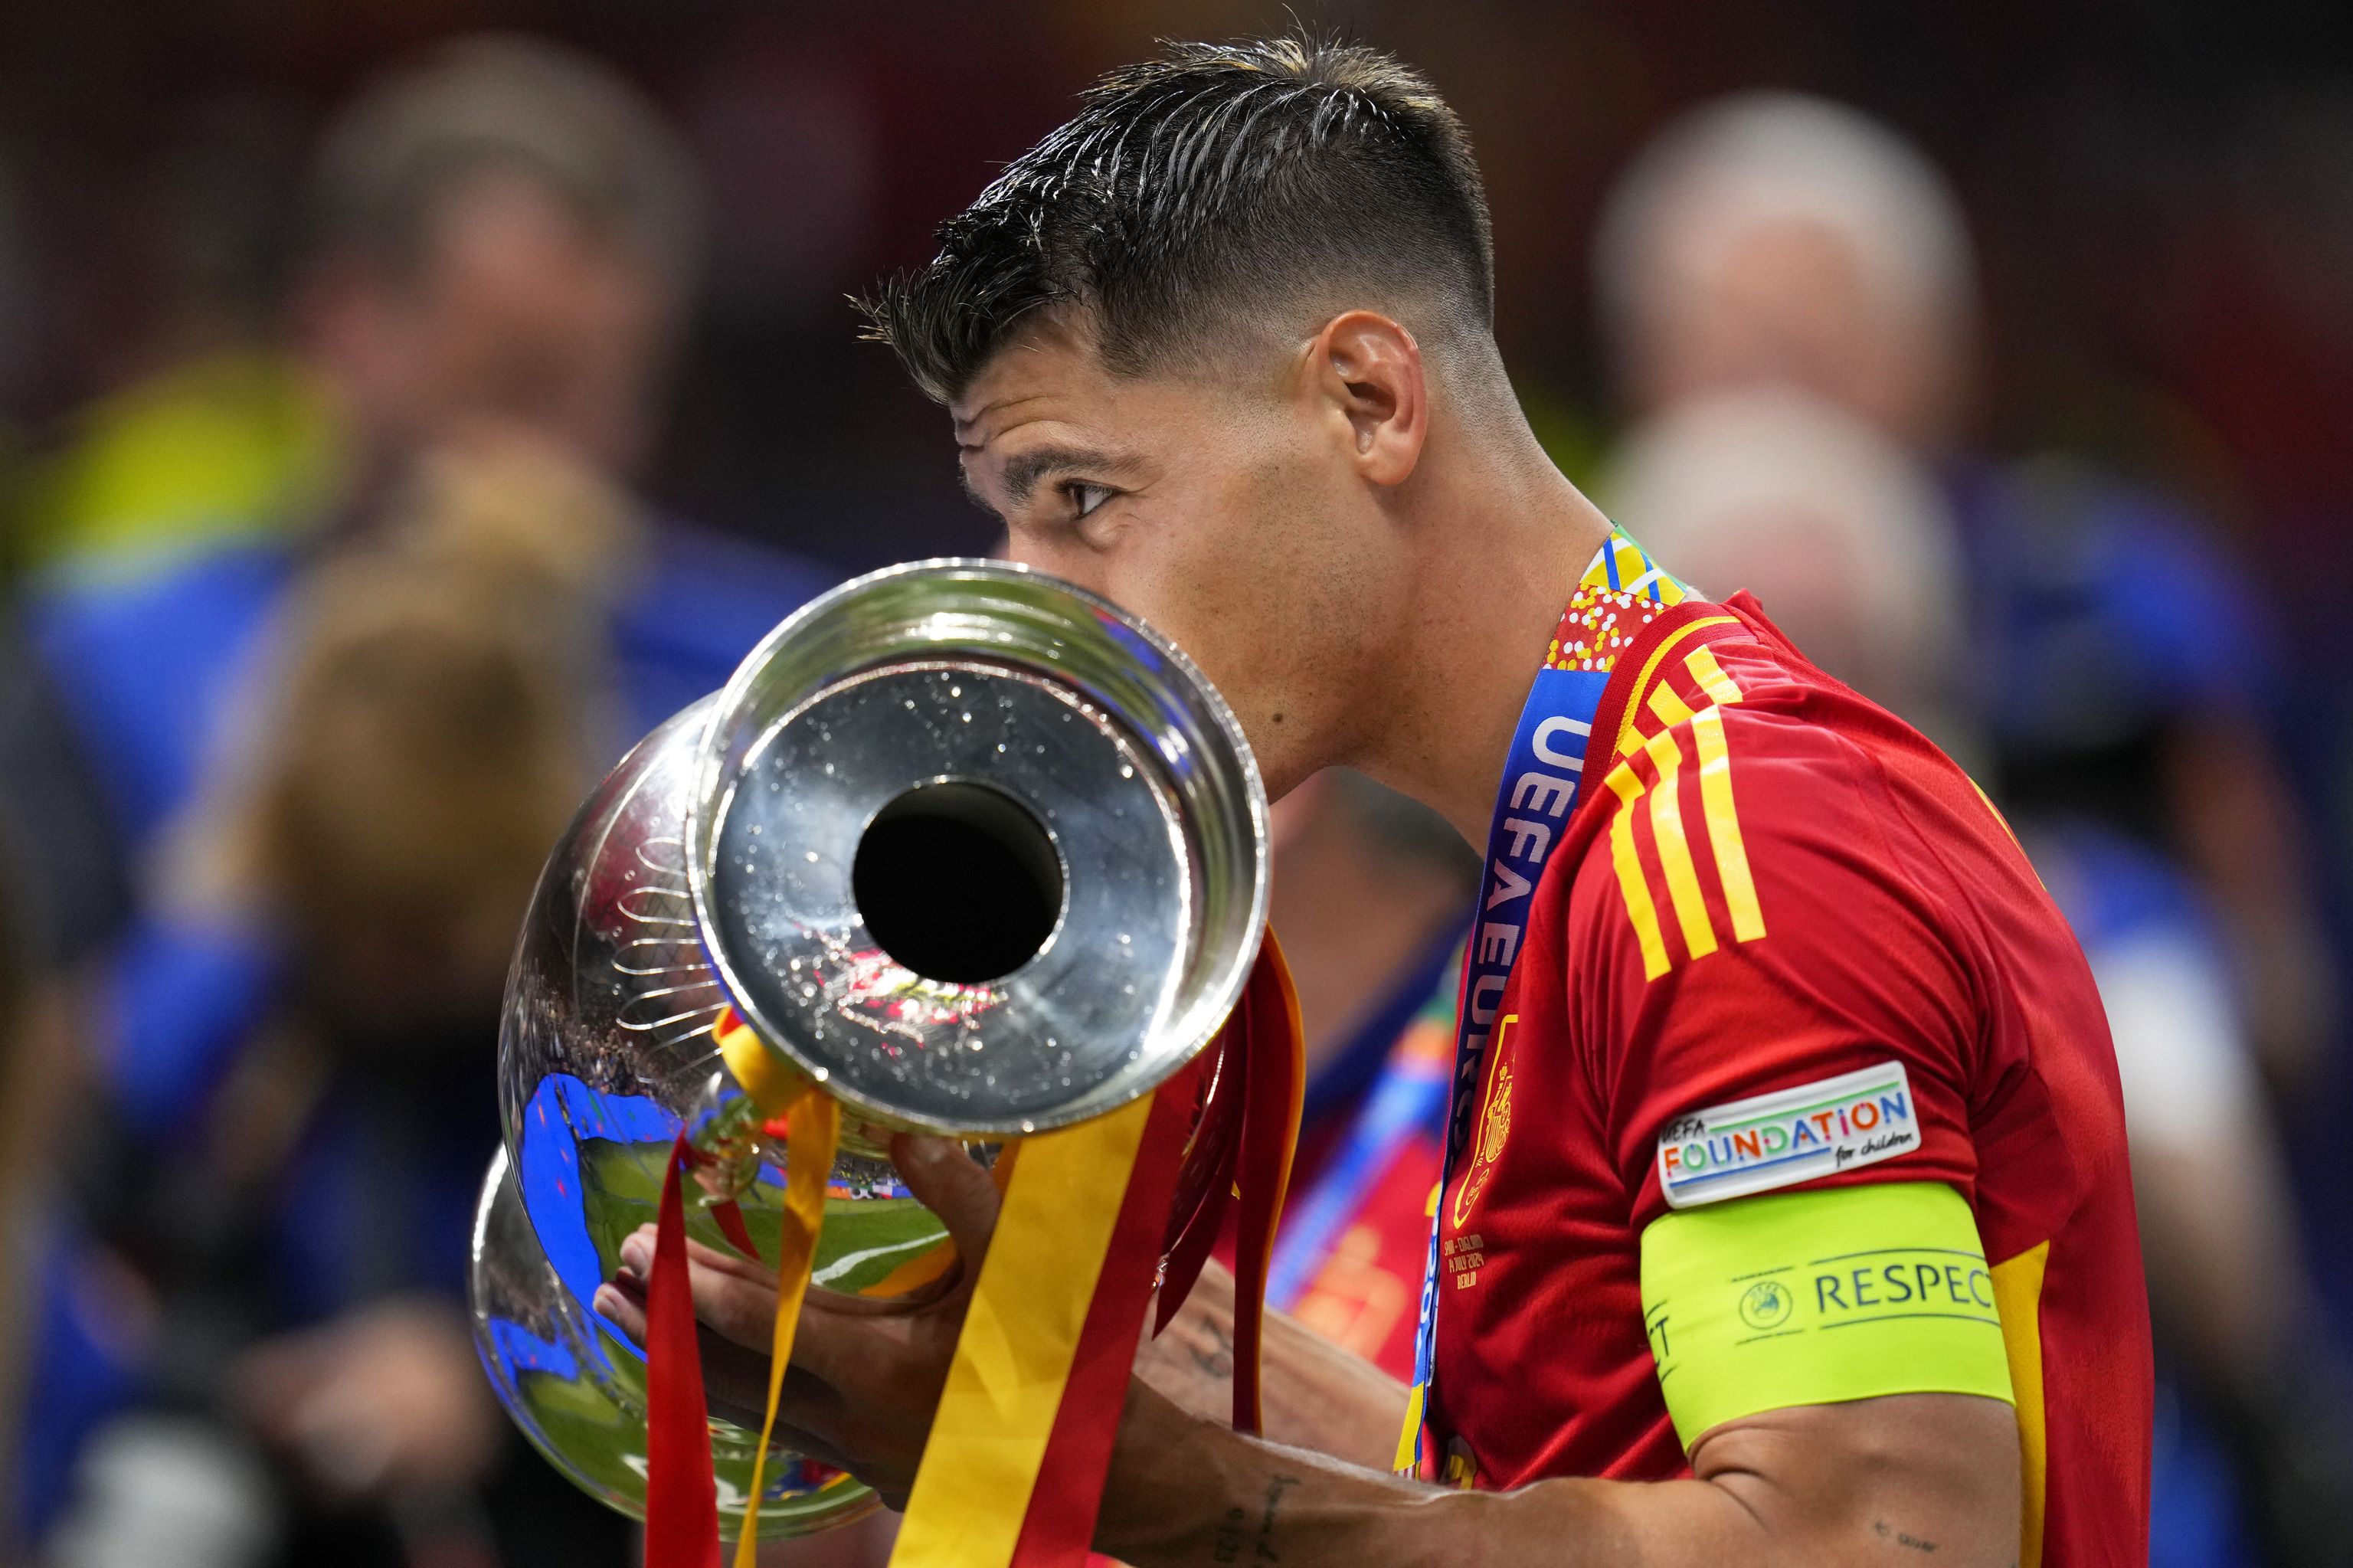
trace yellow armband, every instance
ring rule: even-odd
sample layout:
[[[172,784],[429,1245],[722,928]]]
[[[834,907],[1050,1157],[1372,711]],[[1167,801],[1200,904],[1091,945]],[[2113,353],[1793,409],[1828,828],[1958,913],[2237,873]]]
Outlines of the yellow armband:
[[[1916,1392],[1952,1392],[2013,1399],[1994,1287],[1970,1210],[1957,1192],[1943,1183],[1915,1181],[1757,1196],[1667,1213],[1646,1228],[1641,1241],[1641,1291],[1646,1327],[1667,1407],[1686,1450],[1711,1427],[1759,1411]]]

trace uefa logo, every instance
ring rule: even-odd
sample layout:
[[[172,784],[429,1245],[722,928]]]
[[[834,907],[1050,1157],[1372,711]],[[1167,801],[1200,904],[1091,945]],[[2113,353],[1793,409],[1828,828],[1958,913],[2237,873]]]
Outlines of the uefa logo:
[[[1767,1330],[1777,1328],[1788,1319],[1793,1308],[1793,1297],[1781,1283],[1767,1280],[1753,1286],[1743,1295],[1739,1306],[1741,1319],[1753,1329]]]

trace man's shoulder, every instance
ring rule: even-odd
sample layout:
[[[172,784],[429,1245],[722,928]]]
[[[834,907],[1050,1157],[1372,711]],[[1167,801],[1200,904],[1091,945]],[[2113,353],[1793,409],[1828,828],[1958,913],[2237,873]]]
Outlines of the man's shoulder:
[[[1739,602],[1683,607],[1627,651],[1599,710],[1585,768],[1588,781],[1571,836],[1577,860],[1554,896],[1567,899],[1569,928],[1631,943],[1645,980],[1775,934],[1815,940],[1881,940],[1886,920],[1941,926],[1958,903],[1978,896],[2024,896],[2032,876],[1993,808],[1961,770],[1915,731],[1812,667],[1753,608]]]

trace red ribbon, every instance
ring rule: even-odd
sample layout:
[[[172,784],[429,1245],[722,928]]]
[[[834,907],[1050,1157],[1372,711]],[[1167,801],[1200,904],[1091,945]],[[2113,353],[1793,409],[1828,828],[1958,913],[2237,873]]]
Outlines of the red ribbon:
[[[734,1200],[712,1205],[711,1211],[720,1229],[731,1244],[743,1255],[754,1261],[763,1261],[750,1234],[739,1203]]]
[[[1202,1136],[1218,1136],[1214,1166],[1194,1212],[1170,1244],[1152,1333],[1157,1338],[1181,1308],[1217,1244],[1230,1199],[1241,1139],[1237,1127],[1221,1131],[1205,1128]],[[1240,1101],[1246,1045],[1240,1030],[1230,1022],[1204,1056],[1219,1078],[1214,1097]],[[1204,1118],[1219,1112],[1215,1103],[1204,1107]]]
[[[681,1181],[693,1155],[681,1132],[671,1151],[663,1181],[653,1266],[648,1284],[647,1343],[649,1415],[645,1568],[722,1568],[712,1455],[688,1266]]]
[[[1234,1315],[1233,1428],[1252,1435],[1262,1433],[1261,1351],[1265,1289],[1276,1229],[1282,1214],[1297,1140],[1304,1082],[1303,1047],[1294,991],[1274,936],[1269,929],[1240,1008],[1247,1087],[1238,1166],[1239,1203]]]

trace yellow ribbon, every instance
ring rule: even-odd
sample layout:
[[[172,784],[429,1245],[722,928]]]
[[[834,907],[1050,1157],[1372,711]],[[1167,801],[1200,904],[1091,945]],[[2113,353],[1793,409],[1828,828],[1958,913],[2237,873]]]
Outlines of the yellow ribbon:
[[[765,1117],[787,1117],[786,1176],[777,1264],[777,1290],[765,1414],[755,1455],[751,1490],[734,1558],[734,1568],[755,1568],[765,1461],[823,1220],[826,1191],[839,1137],[839,1106],[820,1088],[776,1058],[747,1027],[739,1025],[722,1033],[719,1044],[731,1070]]]
[[[1009,1563],[1017,1544],[1154,1101],[1149,1094],[1090,1122],[1025,1139],[956,1349],[892,1559],[890,1568],[979,1568]]]

